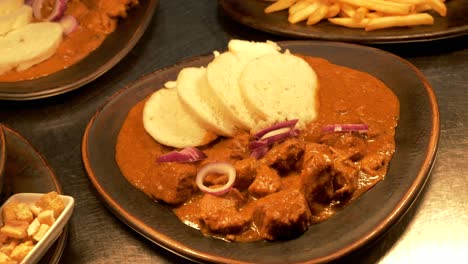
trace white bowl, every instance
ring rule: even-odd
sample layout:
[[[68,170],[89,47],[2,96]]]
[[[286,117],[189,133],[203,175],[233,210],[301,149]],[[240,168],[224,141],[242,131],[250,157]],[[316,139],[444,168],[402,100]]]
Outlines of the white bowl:
[[[71,217],[74,205],[74,198],[70,196],[63,195],[59,195],[60,199],[61,199],[65,206],[63,211],[46,233],[23,260],[20,264],[30,264],[37,263],[47,251],[50,247],[55,241],[61,233],[63,229]],[[19,193],[11,196],[0,208],[0,216],[1,214],[4,206],[9,203],[14,201],[23,202],[28,204],[32,204],[36,202],[44,194],[40,193]],[[0,226],[3,226],[3,219],[0,217]]]

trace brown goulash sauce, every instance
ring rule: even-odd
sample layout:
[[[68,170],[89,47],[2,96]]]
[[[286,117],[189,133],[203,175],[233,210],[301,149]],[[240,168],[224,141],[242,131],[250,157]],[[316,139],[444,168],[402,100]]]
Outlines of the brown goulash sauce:
[[[0,82],[10,82],[33,79],[53,73],[64,69],[76,63],[84,58],[95,49],[100,46],[108,34],[114,31],[117,25],[117,21],[119,17],[126,17],[128,8],[136,4],[139,0],[69,0],[65,14],[73,15],[78,21],[79,25],[76,30],[69,35],[64,37],[62,42],[54,55],[45,61],[23,71],[10,71],[4,74],[0,75]]]
[[[132,108],[119,133],[116,148],[116,160],[125,177],[135,186],[149,196],[168,205],[183,223],[199,229],[205,234],[232,241],[245,241],[287,239],[301,234],[306,231],[309,225],[328,219],[346,205],[383,179],[395,148],[394,135],[399,113],[399,103],[397,97],[381,81],[366,73],[332,64],[324,59],[305,57],[318,75],[320,85],[318,95],[320,105],[318,118],[297,138],[289,139],[272,147],[262,159],[258,160],[249,157],[248,145],[249,135],[245,132],[241,132],[233,138],[223,138],[201,148],[209,158],[195,164],[169,163],[155,163],[156,156],[173,149],[160,145],[145,132],[142,122],[143,101]],[[237,176],[234,188],[227,194],[221,197],[201,193],[194,184],[197,168],[206,163],[226,160],[236,166]],[[323,134],[320,129],[324,124],[363,123],[369,125],[369,132],[360,134],[356,132],[342,132]],[[208,184],[221,184],[227,179],[221,175],[211,175],[204,181]]]

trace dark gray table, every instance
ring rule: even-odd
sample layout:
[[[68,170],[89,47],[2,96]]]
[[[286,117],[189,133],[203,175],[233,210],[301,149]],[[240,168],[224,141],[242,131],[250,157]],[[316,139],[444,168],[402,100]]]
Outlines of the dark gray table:
[[[159,68],[170,65],[185,58],[208,53],[215,49],[223,50],[230,38],[237,38],[261,41],[283,39],[241,26],[220,14],[215,1],[209,0],[185,1],[162,1],[149,28],[139,43],[119,64],[97,80],[73,92],[47,99],[24,102],[10,102],[0,101],[0,121],[23,134],[45,156],[60,179],[66,193],[76,198],[76,207],[70,225],[69,239],[62,258],[62,263],[186,263],[190,262],[153,244],[129,228],[110,213],[100,201],[83,168],[81,158],[81,139],[86,125],[95,112],[112,94],[133,81]],[[437,94],[441,117],[441,137],[436,161],[426,188],[407,215],[376,243],[345,258],[344,263],[460,263],[468,259],[468,159],[466,150],[468,146],[468,36],[453,39],[411,44],[382,45],[377,47],[394,53],[410,61],[424,73]]]

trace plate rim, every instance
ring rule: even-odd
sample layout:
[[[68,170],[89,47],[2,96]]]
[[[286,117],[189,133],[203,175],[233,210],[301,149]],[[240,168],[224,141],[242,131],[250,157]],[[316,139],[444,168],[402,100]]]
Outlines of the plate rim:
[[[6,137],[3,125],[0,122],[0,193],[2,192],[4,175],[5,171],[6,161],[6,147],[7,149],[6,142]]]
[[[108,60],[97,68],[93,73],[86,75],[71,83],[69,83],[59,87],[53,87],[49,89],[44,89],[39,91],[27,92],[21,92],[13,93],[0,91],[0,100],[23,101],[42,99],[66,93],[77,89],[97,79],[107,72],[120,62],[135,46],[139,41],[148,27],[155,14],[157,9],[159,6],[159,0],[149,0],[148,8],[145,11],[145,18],[142,24],[139,25],[126,45],[115,54]],[[46,78],[51,76],[60,71],[48,75],[29,80],[14,82],[0,82],[0,84],[4,84],[6,85],[10,84],[31,82],[37,79]],[[84,58],[66,68],[70,68],[79,63],[86,58]],[[98,51],[101,45],[94,50],[90,54]],[[108,36],[106,36],[105,42]]]
[[[344,247],[339,250],[325,256],[308,260],[300,263],[312,263],[333,261],[345,256],[354,251],[368,244],[382,235],[392,226],[401,219],[416,200],[418,196],[423,189],[428,179],[436,157],[440,133],[440,115],[436,96],[433,89],[421,71],[415,66],[408,61],[398,56],[384,50],[352,43],[346,43],[331,41],[307,40],[289,40],[287,41],[277,41],[278,45],[304,44],[311,43],[322,45],[345,46],[349,47],[351,46],[363,49],[370,49],[392,57],[404,63],[417,77],[425,89],[429,102],[431,110],[431,127],[429,136],[429,140],[425,154],[424,160],[418,169],[418,173],[415,179],[407,189],[405,193],[399,200],[398,204],[391,210],[391,214],[387,215],[379,224],[357,240]],[[104,201],[104,205],[119,219],[132,229],[147,239],[169,251],[185,258],[196,261],[206,261],[224,263],[251,263],[247,261],[242,261],[215,255],[197,250],[183,244],[153,229],[131,213],[122,209],[121,205],[116,201],[112,197],[99,182],[96,175],[92,169],[88,155],[88,140],[90,131],[96,119],[103,110],[107,106],[117,97],[122,93],[131,88],[136,84],[173,67],[210,56],[206,54],[179,61],[169,66],[158,69],[151,73],[140,78],[120,89],[107,99],[98,109],[89,121],[83,134],[81,150],[83,163],[88,176],[99,194],[99,198]]]

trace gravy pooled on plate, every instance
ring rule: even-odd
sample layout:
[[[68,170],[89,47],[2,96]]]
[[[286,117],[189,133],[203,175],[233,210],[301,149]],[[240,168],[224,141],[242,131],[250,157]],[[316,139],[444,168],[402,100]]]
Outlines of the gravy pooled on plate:
[[[289,239],[304,233],[310,225],[326,220],[383,179],[395,149],[394,135],[399,115],[399,102],[393,92],[378,79],[366,73],[333,64],[323,59],[301,56],[317,73],[319,87],[317,91],[318,115],[316,119],[308,123],[299,134],[273,144],[263,156],[256,158],[251,156],[249,145],[253,140],[248,131],[240,130],[232,137],[221,137],[199,148],[207,157],[203,160],[190,163],[166,162],[155,162],[156,158],[175,149],[156,142],[145,130],[142,119],[145,99],[131,109],[119,133],[116,146],[116,160],[123,174],[130,183],[150,197],[168,205],[183,223],[200,230],[203,234],[231,241],[244,242],[262,240],[278,240]],[[201,192],[194,180],[201,167],[216,162],[231,163],[237,174],[232,188],[222,196]],[[336,132],[324,131],[324,127],[338,124],[364,124],[369,128],[365,131]],[[218,186],[227,183],[226,175],[213,173],[204,178],[205,185]]]

